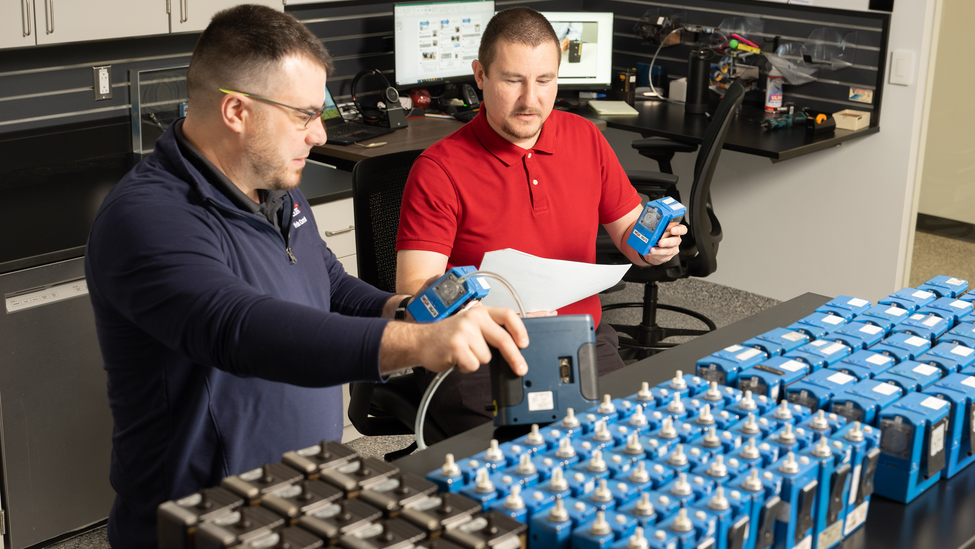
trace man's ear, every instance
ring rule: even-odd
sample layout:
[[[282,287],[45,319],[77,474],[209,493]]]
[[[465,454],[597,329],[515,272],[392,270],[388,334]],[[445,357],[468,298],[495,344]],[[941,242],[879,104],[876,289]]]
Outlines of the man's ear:
[[[230,93],[224,95],[220,102],[220,107],[221,121],[232,131],[236,133],[243,133],[247,115],[246,103],[245,99],[242,95],[235,93]]]
[[[475,59],[472,63],[472,67],[476,82],[479,89],[483,90],[483,83],[486,73],[483,66],[479,60]]]

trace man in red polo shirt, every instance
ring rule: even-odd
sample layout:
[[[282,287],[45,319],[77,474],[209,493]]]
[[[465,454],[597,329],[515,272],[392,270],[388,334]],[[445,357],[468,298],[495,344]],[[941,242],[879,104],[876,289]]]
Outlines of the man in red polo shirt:
[[[553,110],[561,52],[558,39],[548,20],[529,8],[513,8],[497,13],[487,25],[473,71],[484,98],[477,118],[425,151],[414,164],[404,194],[397,244],[397,292],[416,293],[429,278],[441,275],[451,266],[480,265],[485,252],[509,247],[545,258],[594,263],[597,228],[602,224],[622,252],[637,265],[667,263],[676,254],[686,227],[674,223],[650,254],[643,256],[624,243],[643,207],[610,145],[590,121],[573,114]],[[431,416],[451,436],[489,420],[490,384],[486,368],[473,375],[449,376],[438,390],[430,409]],[[591,314],[595,323],[600,376],[623,366],[614,329],[601,323],[601,305],[597,294],[558,310],[562,314]]]

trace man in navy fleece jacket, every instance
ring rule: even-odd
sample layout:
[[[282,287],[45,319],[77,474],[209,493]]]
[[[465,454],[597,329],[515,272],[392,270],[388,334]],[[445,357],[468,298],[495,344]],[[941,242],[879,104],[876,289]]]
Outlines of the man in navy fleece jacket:
[[[341,383],[353,381],[380,381],[384,375],[416,364],[439,372],[454,364],[468,373],[490,359],[489,345],[499,348],[520,375],[527,369],[518,348],[529,343],[523,324],[511,310],[479,307],[434,325],[389,321],[408,296],[384,293],[347,274],[320,237],[308,203],[297,187],[309,149],[327,139],[320,117],[331,59],[319,40],[292,16],[247,4],[217,14],[198,42],[188,71],[189,115],[169,128],[158,141],[153,154],[131,171],[108,195],[95,220],[87,247],[86,271],[105,368],[114,423],[111,481],[117,494],[109,520],[108,539],[115,548],[156,546],[155,515],[158,504],[218,483],[223,478],[278,460],[283,452],[342,436]]]

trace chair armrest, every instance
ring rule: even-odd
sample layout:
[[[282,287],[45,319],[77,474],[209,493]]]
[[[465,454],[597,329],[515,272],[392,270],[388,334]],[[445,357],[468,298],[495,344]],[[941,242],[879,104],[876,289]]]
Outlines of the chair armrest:
[[[652,171],[636,170],[626,172],[629,179],[633,187],[640,193],[648,196],[652,199],[657,199],[666,196],[672,196],[679,200],[676,194],[676,186],[679,179],[676,175]]]
[[[690,153],[695,152],[699,147],[695,144],[685,143],[662,137],[648,137],[650,138],[637,139],[632,142],[631,146],[642,154],[655,152],[662,153]]]

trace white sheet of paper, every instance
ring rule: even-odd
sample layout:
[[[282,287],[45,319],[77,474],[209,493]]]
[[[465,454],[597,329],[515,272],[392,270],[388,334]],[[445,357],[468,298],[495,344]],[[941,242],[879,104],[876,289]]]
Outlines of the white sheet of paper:
[[[508,281],[521,298],[527,312],[555,310],[600,292],[617,284],[631,265],[602,265],[541,258],[511,248],[485,253],[479,270],[496,273]],[[500,282],[488,279],[491,289],[488,296],[481,301],[484,305],[509,307],[517,311],[517,307],[511,295]]]

